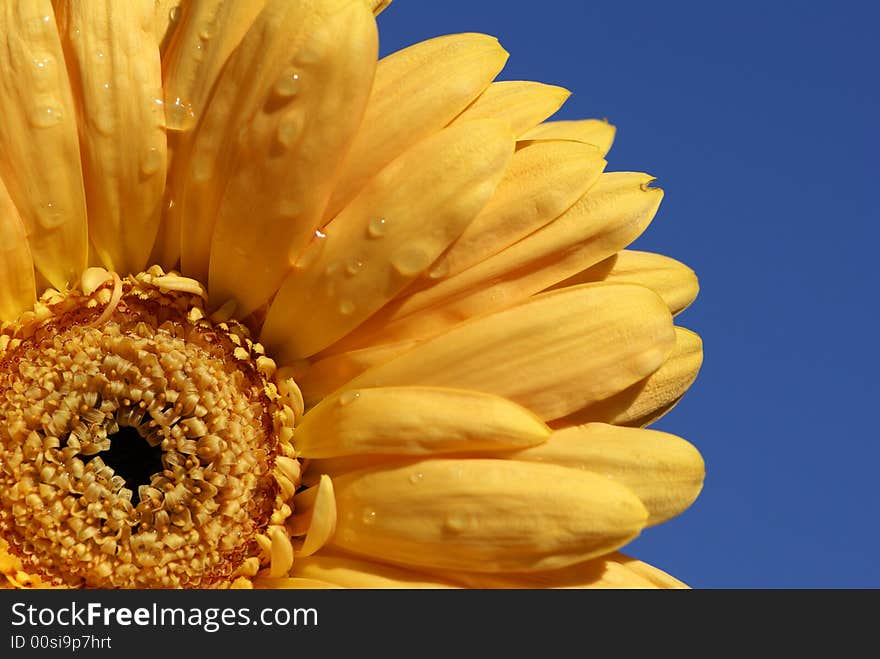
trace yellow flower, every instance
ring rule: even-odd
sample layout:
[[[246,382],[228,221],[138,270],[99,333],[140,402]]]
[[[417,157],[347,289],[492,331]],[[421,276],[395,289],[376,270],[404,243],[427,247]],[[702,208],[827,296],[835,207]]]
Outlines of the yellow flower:
[[[493,82],[508,56],[495,39],[479,34],[451,35],[416,44],[377,62],[376,0],[204,0],[200,2],[34,0],[0,6],[0,491],[0,572],[9,586],[128,587],[680,587],[682,582],[616,551],[648,527],[683,512],[701,491],[704,467],[698,451],[678,437],[643,428],[675,405],[695,378],[702,356],[700,339],[671,320],[697,296],[697,281],[690,269],[666,257],[625,249],[653,218],[663,195],[647,174],[603,171],[615,129],[603,120],[545,122],[566,101],[567,90],[532,82]]]

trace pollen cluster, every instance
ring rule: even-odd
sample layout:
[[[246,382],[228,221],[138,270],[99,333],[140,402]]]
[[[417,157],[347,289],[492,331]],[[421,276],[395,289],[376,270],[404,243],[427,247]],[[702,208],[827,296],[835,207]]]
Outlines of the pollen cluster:
[[[89,293],[48,291],[34,310],[0,331],[0,533],[24,570],[51,584],[78,587],[206,587],[228,584],[243,573],[255,573],[269,533],[291,515],[290,498],[296,488],[291,439],[296,414],[273,382],[276,366],[250,338],[246,326],[234,321],[207,318],[197,283],[154,269],[123,281],[109,275]],[[118,454],[145,456],[152,451],[157,458],[153,474],[140,457],[120,462]]]

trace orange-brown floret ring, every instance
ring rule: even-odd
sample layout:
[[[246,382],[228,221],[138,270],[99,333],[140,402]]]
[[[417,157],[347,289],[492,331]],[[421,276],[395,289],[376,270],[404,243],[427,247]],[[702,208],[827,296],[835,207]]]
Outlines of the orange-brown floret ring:
[[[0,572],[12,586],[50,585],[74,587],[167,588],[243,585],[271,561],[284,562],[293,553],[277,547],[290,514],[299,472],[292,443],[293,430],[300,408],[295,383],[275,384],[276,366],[240,322],[206,317],[202,287],[195,281],[154,268],[125,280],[96,267],[85,272],[79,291],[47,291],[32,311],[0,328]]]

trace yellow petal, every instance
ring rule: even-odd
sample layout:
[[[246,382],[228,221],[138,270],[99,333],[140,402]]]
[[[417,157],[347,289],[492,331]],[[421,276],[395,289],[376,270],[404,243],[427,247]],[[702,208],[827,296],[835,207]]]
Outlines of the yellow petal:
[[[0,321],[16,319],[23,312],[32,308],[36,300],[36,294],[33,263],[24,226],[2,180],[0,180],[0,283]]]
[[[513,151],[513,139],[504,123],[487,120],[455,124],[415,146],[388,166],[337,216],[301,257],[272,302],[260,340],[284,361],[311,356],[354,328],[430,266],[489,200]]]
[[[629,426],[643,426],[655,421],[671,409],[672,405],[680,399],[695,380],[703,361],[702,342],[699,335],[684,328],[675,327],[675,346],[661,367],[652,375],[611,397],[588,406],[558,421],[559,425],[576,425],[593,421],[597,421]]]
[[[615,552],[609,555],[609,559],[616,562],[631,572],[647,580],[658,588],[667,589],[690,589],[688,585],[656,567],[625,555],[619,552]]]
[[[181,6],[184,0],[155,0],[154,33],[157,41],[160,45],[162,52],[166,50],[172,40],[174,32],[181,18]]]
[[[625,428],[599,423],[591,423],[555,431],[545,443],[520,451],[493,454],[493,457],[551,464],[597,473],[621,483],[638,496],[649,512],[648,525],[654,525],[678,515],[691,505],[701,490],[705,473],[703,460],[698,451],[686,441],[673,435],[651,430]]]
[[[510,307],[604,259],[626,246],[644,230],[656,213],[663,195],[662,190],[648,187],[653,179],[645,173],[602,173],[597,183],[566,212],[554,221],[499,253],[456,275],[439,281],[436,285],[394,301],[338,346],[348,350],[372,343],[431,337],[466,319]]]
[[[274,590],[287,589],[310,589],[308,590],[339,589],[343,586],[315,579],[295,577],[285,577],[277,578],[258,576],[253,581],[254,588],[259,589],[270,589]]]
[[[573,142],[549,142],[537,143],[517,151],[513,156],[496,191],[487,205],[450,248],[432,267],[427,276],[434,280],[448,278],[496,254],[550,222],[568,209],[596,182],[606,164],[594,147]]]
[[[333,535],[337,524],[337,511],[333,483],[328,476],[322,475],[317,485],[309,490],[303,491],[294,498],[294,506],[295,516],[291,524],[293,535],[300,535],[304,529],[305,540],[296,552],[296,556],[310,556],[324,546]]]
[[[27,2],[4,2],[0,8],[0,113],[0,174],[25,226],[35,267],[42,279],[38,284],[48,283],[59,289],[72,285],[86,267],[88,254],[86,214],[77,130],[76,112],[66,66],[50,0],[32,0]]]
[[[415,346],[418,341],[406,341],[399,343],[390,343],[332,355],[318,360],[311,364],[302,372],[295,376],[307,406],[313,405],[367,369],[390,360]]]
[[[391,4],[392,0],[365,0],[367,5],[370,9],[374,15],[378,15],[386,8]]]
[[[310,22],[338,8],[345,0],[326,3],[316,0],[291,3],[286,0],[270,0],[227,61],[214,87],[210,103],[206,106],[187,154],[174,153],[186,166],[177,189],[171,193],[176,209],[186,221],[181,227],[181,266],[185,274],[205,281],[208,275],[209,255],[215,221],[228,181],[246,154],[242,151],[250,138],[248,132],[258,115],[274,104],[278,111],[296,96],[276,96],[276,86],[282,78],[295,87],[292,69],[309,68],[316,56],[314,52],[301,50]],[[292,87],[281,84],[285,92]]]
[[[450,573],[449,577],[469,588],[494,589],[656,589],[662,586],[630,569],[616,557],[622,555],[614,552],[601,557],[559,569],[539,572],[490,574],[482,573]]]
[[[176,268],[180,253],[182,206],[180,202],[181,189],[188,175],[194,128],[202,115],[221,71],[230,56],[265,5],[267,0],[198,0],[173,9],[173,38],[167,36],[161,46],[166,118],[169,131],[169,149],[177,156],[168,158],[172,165],[169,172],[164,211],[151,261],[161,264],[165,269]]]
[[[444,127],[484,90],[505,64],[507,54],[494,38],[486,35],[466,33],[442,36],[419,43],[387,56],[379,62],[371,95],[364,116],[362,127],[347,157],[327,210],[327,219],[332,218],[359,192],[376,173],[412,145]]]
[[[623,250],[609,258],[551,287],[553,289],[595,281],[608,281],[636,283],[650,288],[663,298],[672,313],[677,315],[691,304],[699,292],[699,285],[695,273],[687,266],[671,258],[654,253],[629,250]]]
[[[639,500],[626,488],[599,475],[555,466],[500,460],[452,460],[432,459],[387,469],[365,470],[341,476],[335,480],[339,518],[332,545],[341,549],[396,564],[444,569],[486,572],[547,570],[590,559],[618,548],[638,535],[648,515]]]
[[[257,16],[266,4],[267,0],[200,0],[184,4],[182,12],[178,12],[176,31],[173,41],[163,55],[164,93],[168,129],[175,131],[187,131],[193,128],[204,110],[214,84],[233,50],[237,47]]]
[[[283,71],[274,88],[274,101],[257,112],[243,142],[219,210],[211,246],[209,289],[215,306],[233,298],[238,304],[236,314],[244,317],[270,299],[291,267],[293,257],[307,244],[320,224],[333,184],[333,176],[360,123],[370,89],[379,44],[373,17],[362,1],[336,0],[322,3],[300,34],[286,37],[298,45],[298,58],[308,60]]]
[[[339,585],[346,588],[371,589],[439,589],[460,588],[452,582],[432,576],[421,571],[413,571],[347,556],[328,555],[323,552],[319,555],[307,558],[298,558],[294,566],[293,574],[300,578],[318,580]]]
[[[636,285],[598,283],[542,294],[521,305],[465,323],[444,334],[420,344],[388,362],[368,370],[347,384],[346,389],[381,386],[424,385],[472,389],[500,395],[532,410],[544,419],[560,418],[595,401],[603,400],[658,370],[676,341],[671,316],[660,298],[649,289]]]
[[[142,0],[120,3],[109,0],[69,3],[58,18],[79,117],[79,137],[88,213],[89,237],[102,266],[121,273],[136,273],[145,269],[157,233],[166,173],[166,144],[161,96],[162,79],[158,46],[154,31],[154,1]]]
[[[296,430],[296,447],[298,454],[305,458],[321,458],[357,454],[386,454],[413,455],[528,447],[544,441],[550,433],[546,425],[531,412],[503,398],[473,391],[424,387],[388,387],[350,391],[329,397],[307,413]]]
[[[615,127],[604,120],[589,119],[585,120],[571,120],[547,122],[535,127],[521,136],[521,140],[572,140],[592,144],[599,148],[603,156],[610,150],[616,131]]]
[[[569,91],[561,87],[528,81],[501,81],[490,84],[481,95],[456,118],[455,122],[491,118],[502,120],[508,123],[514,135],[521,135],[557,111],[570,95]]]

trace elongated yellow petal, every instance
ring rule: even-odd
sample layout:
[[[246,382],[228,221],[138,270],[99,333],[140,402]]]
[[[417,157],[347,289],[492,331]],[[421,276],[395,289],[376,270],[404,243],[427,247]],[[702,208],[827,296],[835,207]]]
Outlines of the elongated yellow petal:
[[[627,488],[596,474],[554,466],[501,460],[452,460],[432,459],[386,469],[365,470],[341,476],[335,480],[339,520],[331,545],[347,551],[397,564],[444,569],[486,572],[547,570],[581,562],[616,549],[638,535],[648,515],[640,502]]]
[[[120,3],[109,0],[68,2],[58,20],[79,113],[79,138],[88,212],[89,237],[102,266],[121,273],[136,273],[145,269],[157,233],[165,181],[167,155],[161,92],[162,83],[159,53],[154,31],[154,1],[136,0]]]
[[[24,226],[2,180],[0,180],[0,283],[0,321],[16,319],[22,312],[32,308],[36,299],[36,294],[33,262]]]
[[[514,135],[518,136],[533,128],[560,108],[570,95],[569,91],[561,87],[526,81],[503,81],[490,84],[481,95],[456,118],[455,122],[491,118],[502,120],[508,123]]]
[[[654,566],[625,555],[619,552],[615,552],[609,555],[609,560],[613,560],[633,573],[647,580],[659,588],[666,589],[689,589],[690,587],[685,583]]]
[[[691,505],[701,490],[705,473],[703,460],[698,451],[686,441],[673,435],[657,431],[621,427],[599,423],[592,423],[556,431],[545,443],[523,450],[507,453],[495,453],[493,457],[551,464],[598,473],[623,484],[638,496],[649,512],[648,525],[654,525],[678,515]]]
[[[663,195],[661,190],[648,187],[653,179],[645,173],[603,173],[596,184],[566,212],[554,221],[501,252],[454,276],[440,281],[434,286],[394,301],[345,339],[338,347],[351,349],[372,343],[430,337],[468,318],[512,306],[558,282],[604,259],[626,246],[644,230],[656,213]]]
[[[301,389],[306,405],[312,406],[331,393],[367,369],[386,362],[416,345],[418,341],[406,341],[399,343],[383,344],[371,347],[332,355],[318,360],[296,375],[296,380]]]
[[[531,412],[503,398],[474,391],[424,387],[388,387],[350,391],[329,397],[307,413],[296,430],[296,446],[298,454],[305,458],[323,458],[343,455],[380,453],[410,455],[518,448],[539,444],[551,434],[547,426]]]
[[[321,27],[302,32],[297,54],[301,61],[306,53],[308,60],[284,72],[274,88],[275,103],[258,111],[243,143],[219,211],[211,247],[209,290],[216,306],[231,298],[237,301],[237,314],[244,316],[265,303],[275,293],[298,252],[313,238],[332,190],[333,176],[358,127],[370,90],[379,45],[374,18],[361,1],[337,0],[318,4],[321,10],[313,20]]]
[[[378,15],[386,8],[391,4],[392,0],[365,0],[367,5],[370,9],[374,15]]]
[[[662,297],[673,314],[678,314],[691,304],[699,292],[699,284],[695,273],[687,266],[671,258],[654,253],[629,250],[623,250],[609,258],[549,288],[556,289],[593,281],[608,281],[636,283],[652,289]]]
[[[166,50],[172,40],[174,32],[178,25],[181,17],[181,11],[180,6],[184,4],[183,0],[154,0],[155,7],[154,30],[154,34],[162,52]]]
[[[573,140],[592,144],[599,148],[603,156],[608,153],[612,145],[616,130],[614,126],[604,120],[588,119],[586,120],[571,120],[546,122],[528,131],[521,136],[521,140]]]
[[[164,54],[162,63],[168,129],[175,131],[187,131],[192,129],[203,112],[213,86],[226,62],[265,5],[267,0],[198,0],[184,4],[184,11],[179,13],[179,22],[174,39]]]
[[[327,219],[332,218],[360,191],[375,174],[409,147],[445,126],[484,90],[505,64],[507,54],[494,37],[468,33],[434,38],[393,53],[379,61],[372,92],[363,119],[364,129],[360,131],[347,157],[327,210]]]
[[[208,275],[209,256],[216,218],[230,177],[248,156],[246,152],[251,139],[265,137],[266,122],[258,123],[257,119],[272,106],[280,116],[296,98],[298,69],[306,70],[322,61],[323,53],[318,57],[314,51],[302,49],[312,21],[322,22],[321,18],[334,13],[349,2],[337,0],[328,3],[316,0],[291,3],[286,0],[270,0],[231,55],[217,80],[210,102],[205,108],[187,155],[175,154],[175,158],[187,158],[186,171],[179,189],[171,194],[176,208],[185,220],[181,227],[181,265],[184,273],[205,281]],[[251,138],[249,133],[253,126],[257,134]],[[350,1],[363,9],[363,5],[357,0]]]
[[[323,547],[332,536],[336,528],[337,522],[337,511],[333,483],[328,476],[322,474],[316,486],[297,495],[294,499],[294,506],[295,516],[291,523],[291,531],[293,535],[306,535],[301,547],[296,551],[296,556],[310,556]]]
[[[545,420],[562,417],[594,401],[600,401],[622,390],[658,369],[674,344],[675,336],[669,312],[658,296],[645,287],[623,284],[587,284],[577,288],[544,294],[522,305],[466,323],[360,375],[346,385],[345,389],[416,384],[474,389],[504,396],[532,410]]]
[[[417,570],[413,571],[348,556],[329,554],[323,552],[319,555],[307,558],[298,558],[293,569],[293,574],[300,578],[317,580],[335,584],[347,588],[388,589],[441,589],[460,588],[452,582]]]
[[[283,577],[277,578],[258,576],[253,581],[254,588],[259,589],[307,589],[311,590],[318,589],[322,590],[327,589],[341,589],[343,586],[315,579],[295,577]]]
[[[486,574],[488,573],[449,573],[449,577],[469,588],[520,589],[657,589],[663,587],[654,581],[628,568],[626,564],[617,558],[621,554],[614,552],[601,557],[559,569],[540,572]]]
[[[486,206],[450,248],[432,267],[427,276],[433,280],[451,277],[494,255],[550,222],[568,209],[595,184],[606,164],[594,147],[574,142],[547,142],[537,143],[519,150],[514,154],[494,195]]]
[[[495,189],[513,150],[514,141],[505,123],[487,120],[456,124],[421,142],[387,167],[325,228],[325,232],[298,261],[271,304],[260,340],[284,360],[302,358],[314,354],[350,331],[428,268],[484,206]],[[309,322],[299,322],[307,314]]]
[[[77,131],[76,113],[66,66],[50,0],[33,0],[26,2],[5,2],[0,7],[0,126],[0,174],[26,228],[35,268],[42,278],[38,285],[50,284],[60,290],[74,283],[87,265],[87,231],[85,201]]]
[[[165,206],[152,259],[167,269],[175,268],[180,255],[181,227],[183,208],[181,201],[182,190],[189,173],[194,128],[200,119],[224,65],[266,4],[267,0],[198,0],[184,3],[174,12],[174,34],[162,50],[166,120],[169,131],[169,147],[173,152],[166,191]]]
[[[593,421],[605,422],[629,426],[643,426],[655,421],[671,409],[672,405],[680,399],[695,380],[702,364],[703,356],[701,338],[692,331],[675,326],[675,347],[659,369],[644,380],[609,398],[590,405],[558,421],[562,425],[576,425]]]

